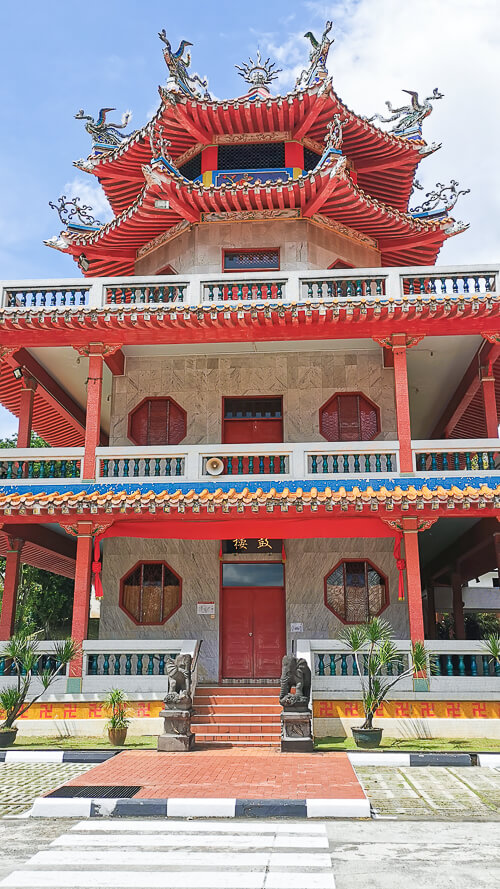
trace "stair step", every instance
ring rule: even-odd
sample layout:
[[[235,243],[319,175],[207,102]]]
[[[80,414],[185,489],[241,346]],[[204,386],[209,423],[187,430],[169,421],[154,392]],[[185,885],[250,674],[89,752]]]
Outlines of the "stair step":
[[[280,732],[280,725],[276,723],[249,723],[245,722],[229,723],[217,721],[213,722],[200,722],[192,721],[192,727],[193,731],[198,730],[216,730],[222,733],[228,733],[242,731],[247,734],[261,733],[262,734]]]
[[[199,724],[203,723],[212,724],[248,724],[271,725],[280,725],[280,718],[274,715],[250,714],[216,714],[198,713],[196,710],[192,718],[192,724]]]
[[[271,703],[263,703],[258,700],[254,701],[249,699],[236,701],[231,700],[230,702],[222,701],[205,700],[195,697],[194,701],[194,705],[196,709],[224,711],[231,712],[252,712],[281,713],[281,706],[277,702]]]
[[[272,696],[278,696],[280,691],[280,686],[237,686],[197,686],[196,691],[196,696],[214,695],[221,696],[228,695],[245,696],[249,695]]]

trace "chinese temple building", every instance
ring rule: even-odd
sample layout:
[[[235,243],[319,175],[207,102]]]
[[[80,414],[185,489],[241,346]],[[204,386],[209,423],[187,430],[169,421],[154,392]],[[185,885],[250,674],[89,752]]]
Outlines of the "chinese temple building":
[[[280,732],[276,690],[283,654],[298,652],[312,663],[315,734],[335,735],[357,715],[356,676],[337,636],[342,627],[380,615],[390,623],[404,656],[412,642],[425,639],[437,665],[431,678],[408,684],[380,714],[396,732],[395,716],[425,723],[427,733],[499,733],[498,671],[465,634],[466,613],[500,612],[500,474],[497,400],[500,376],[498,267],[436,267],[442,244],[468,227],[452,216],[461,191],[455,179],[418,197],[426,157],[441,147],[425,140],[425,120],[442,96],[436,88],[425,100],[407,90],[401,106],[365,119],[348,108],[336,92],[327,68],[333,27],[329,21],[320,40],[309,32],[310,57],[291,92],[275,96],[276,65],[258,56],[238,68],[245,82],[242,96],[215,101],[205,80],[191,72],[186,40],[174,51],[164,31],[160,33],[168,74],[157,113],[143,128],[128,132],[129,115],[112,124],[113,108],[101,109],[97,118],[78,112],[91,139],[90,155],[74,165],[99,182],[114,214],[104,225],[76,197],[55,203],[64,231],[45,243],[75,258],[76,279],[4,283],[0,311],[0,402],[20,418],[17,448],[2,452],[0,506],[6,574],[0,625],[0,640],[7,640],[14,627],[19,566],[22,560],[75,578],[72,635],[83,647],[44,712],[34,706],[26,718],[76,722],[102,718],[99,701],[117,683],[135,700],[138,731],[161,710],[166,655],[190,650],[197,658],[196,736],[204,741],[274,744]],[[451,639],[437,639],[441,614],[452,613]],[[51,446],[30,449],[32,428]],[[98,638],[89,639],[90,610],[98,619]],[[8,671],[0,644],[0,675]]]

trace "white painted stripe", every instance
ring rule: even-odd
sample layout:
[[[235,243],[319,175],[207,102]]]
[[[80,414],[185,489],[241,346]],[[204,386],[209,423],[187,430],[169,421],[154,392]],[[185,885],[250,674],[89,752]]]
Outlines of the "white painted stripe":
[[[264,876],[261,872],[211,871],[181,871],[168,874],[163,870],[158,872],[93,870],[81,871],[63,871],[17,870],[1,882],[0,886],[13,887],[17,889],[47,887],[51,889],[114,889],[142,889],[146,886],[150,889],[172,889],[177,886],[186,889],[234,889],[235,884],[241,889],[262,889],[264,882]],[[312,889],[313,884],[300,882],[300,875],[293,876],[293,889]],[[287,876],[287,882],[279,885],[290,887],[290,876]],[[333,883],[329,884],[325,889],[331,889]],[[323,884],[318,884],[318,889],[323,889]]]
[[[348,756],[349,760],[353,766],[360,765],[373,766],[406,767],[410,766],[410,753],[370,753],[348,752]]]
[[[70,828],[74,832],[107,832],[120,833],[128,831],[139,833],[144,831],[153,833],[181,831],[185,833],[221,832],[242,833],[276,833],[299,834],[305,838],[312,834],[325,834],[326,830],[325,825],[315,824],[308,824],[303,821],[290,821],[269,823],[264,821],[246,821],[238,819],[232,822],[212,820],[196,822],[168,820],[148,819],[143,820],[134,818],[134,820],[98,820],[82,821]]]
[[[112,838],[108,835],[78,835],[71,832],[56,839],[51,843],[51,847],[78,847],[103,848],[113,846],[126,849],[133,847],[152,848],[184,847],[213,848],[281,848],[291,848],[296,849],[298,841],[296,835],[287,835],[273,834],[261,836],[252,834],[245,836],[236,835],[206,834],[194,838],[192,834],[185,834],[177,833],[165,836],[150,834],[129,834],[117,835]],[[328,839],[326,835],[307,836],[306,840],[308,847],[322,849],[328,848]]]
[[[478,754],[478,760],[479,766],[483,767],[496,768],[500,768],[500,754],[496,753],[487,753],[485,754]]]
[[[323,874],[313,873],[305,873],[297,872],[293,874],[287,873],[268,873],[266,876],[265,889],[290,889],[291,884],[296,889],[335,889],[335,882],[332,872]]]
[[[337,817],[348,818],[370,818],[370,804],[367,798],[362,799],[311,799],[306,801],[307,807],[307,818],[314,818],[319,817],[324,818],[333,818]]]
[[[23,762],[30,763],[62,763],[64,754],[64,750],[58,751],[45,751],[41,750],[37,751],[19,751],[9,750],[6,752],[5,763],[19,763]]]
[[[40,797],[34,801],[33,805],[28,814],[33,817],[90,817],[91,807],[91,800],[83,798],[70,799],[66,798],[48,798]]]
[[[214,798],[210,799],[204,798],[176,798],[167,800],[167,817],[204,817],[209,816],[235,818],[236,799],[224,798],[218,799]]]
[[[262,852],[240,852],[228,861],[228,852],[194,851],[190,848],[176,851],[142,851],[134,850],[133,856],[129,857],[127,868],[143,867],[142,869],[171,866],[185,866],[187,862],[190,867],[204,865],[205,869],[235,867],[308,868],[329,868],[331,863],[330,854],[322,852],[312,852],[298,853],[292,856],[288,853],[270,851]],[[90,848],[64,851],[52,849],[39,852],[29,861],[30,866],[88,867],[103,866],[123,867],[124,861],[123,851],[114,849],[98,850]]]

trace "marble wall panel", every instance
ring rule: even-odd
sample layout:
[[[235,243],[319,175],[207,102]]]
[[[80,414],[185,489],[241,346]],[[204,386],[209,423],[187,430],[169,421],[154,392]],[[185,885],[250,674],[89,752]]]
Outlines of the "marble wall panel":
[[[127,415],[147,396],[169,395],[187,411],[187,433],[184,444],[221,442],[222,396],[282,395],[284,404],[284,437],[286,442],[322,441],[319,429],[319,408],[337,391],[362,391],[379,406],[381,417],[381,440],[396,439],[393,369],[382,367],[382,350],[352,352],[328,351],[218,356],[127,358],[125,376],[114,377],[112,398],[110,444],[120,446],[127,445]]]

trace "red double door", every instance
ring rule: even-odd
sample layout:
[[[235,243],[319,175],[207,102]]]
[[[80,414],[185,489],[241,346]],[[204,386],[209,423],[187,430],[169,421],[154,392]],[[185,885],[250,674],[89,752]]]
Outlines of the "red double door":
[[[285,622],[285,590],[281,587],[222,587],[222,678],[278,678],[281,674],[281,660],[286,651]]]

